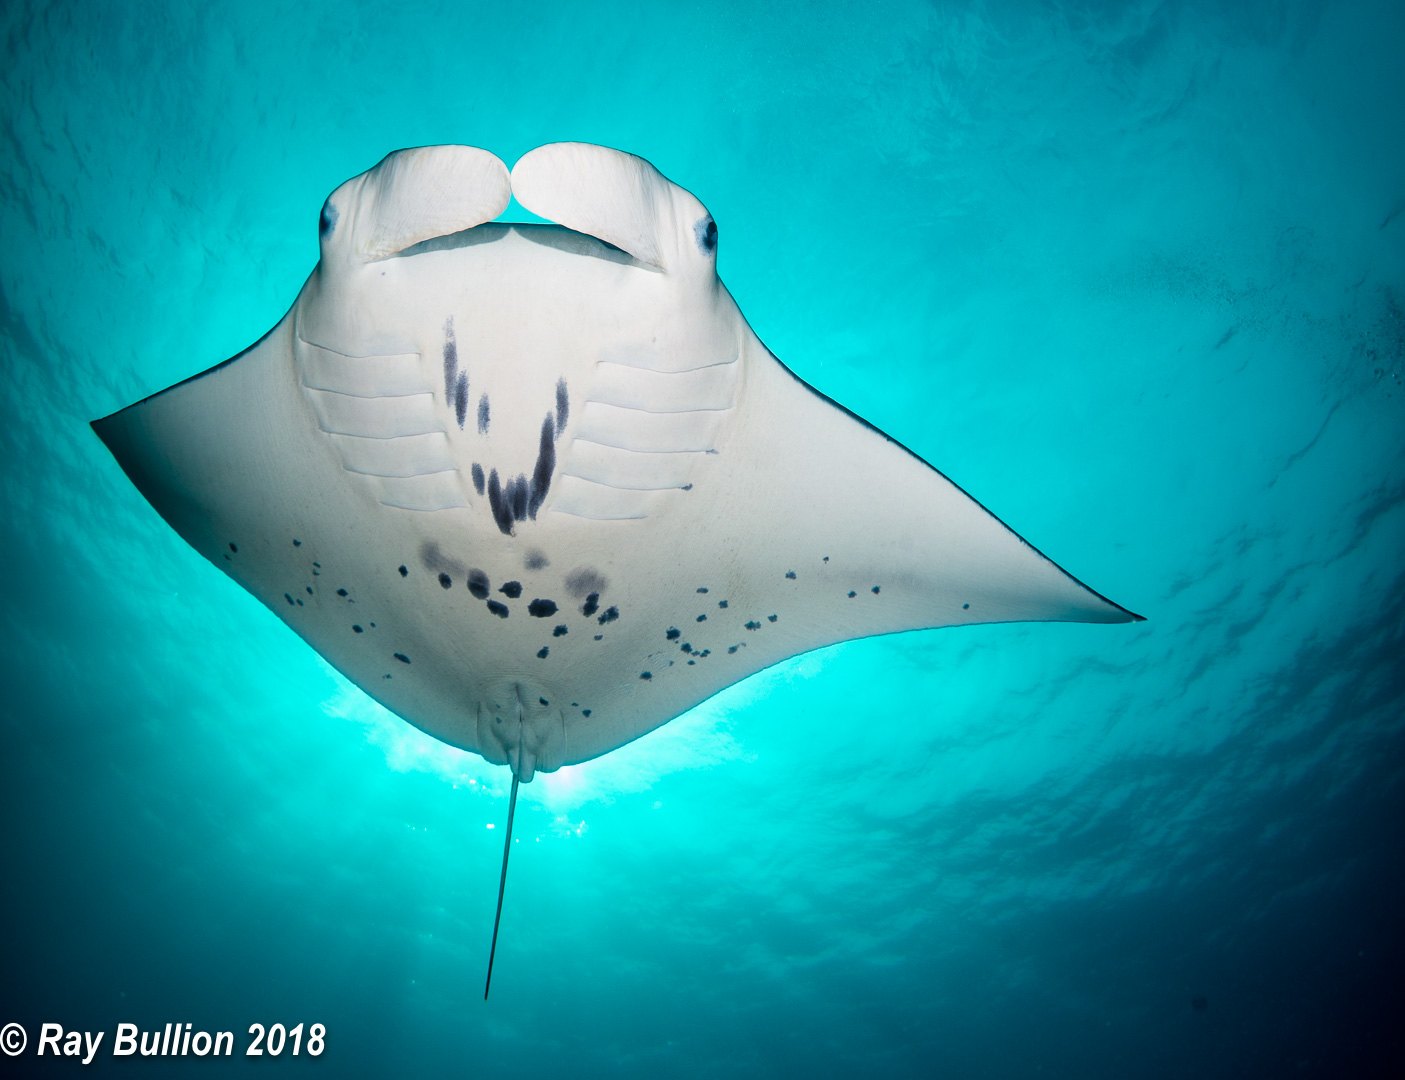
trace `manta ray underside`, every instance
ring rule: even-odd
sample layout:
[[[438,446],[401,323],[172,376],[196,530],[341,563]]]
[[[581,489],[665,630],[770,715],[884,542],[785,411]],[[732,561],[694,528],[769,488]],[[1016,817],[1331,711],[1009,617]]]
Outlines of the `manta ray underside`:
[[[639,158],[599,146],[565,143],[536,148],[509,170],[485,150],[448,145],[400,151],[336,189],[321,209],[321,259],[288,314],[261,341],[237,357],[93,424],[133,483],[183,538],[262,601],[361,689],[432,736],[510,767],[515,782],[617,749],[744,677],[792,655],[846,639],[917,628],[1017,620],[1124,622],[1139,618],[1076,581],[914,454],[802,382],[762,346],[716,274],[717,227],[701,202]],[[511,197],[558,226],[496,223]]]

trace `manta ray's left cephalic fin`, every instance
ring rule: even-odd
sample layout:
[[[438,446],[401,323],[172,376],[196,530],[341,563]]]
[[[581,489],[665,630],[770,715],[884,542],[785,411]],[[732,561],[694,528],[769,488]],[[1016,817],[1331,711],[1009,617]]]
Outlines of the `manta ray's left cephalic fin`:
[[[640,157],[598,145],[564,142],[540,146],[519,159],[510,174],[514,196],[524,207],[569,229],[594,236],[622,250],[647,267],[677,275],[714,274],[717,231],[706,208],[694,195],[666,178],[653,165]]]

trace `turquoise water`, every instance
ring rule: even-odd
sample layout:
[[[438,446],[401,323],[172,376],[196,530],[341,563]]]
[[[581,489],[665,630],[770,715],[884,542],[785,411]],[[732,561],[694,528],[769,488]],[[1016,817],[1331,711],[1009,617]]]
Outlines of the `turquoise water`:
[[[4,7],[0,171],[0,444],[4,766],[0,1017],[37,1033],[42,1022],[110,1032],[92,1070],[205,1074],[270,1062],[111,1060],[116,1024],[244,1030],[253,1022],[326,1024],[325,1054],[271,1065],[320,1075],[1181,1077],[1388,1075],[1402,1061],[1405,772],[1405,386],[1405,10],[1398,4],[1129,4],[616,5],[514,11],[510,5],[8,3]],[[238,352],[281,317],[317,257],[316,213],[329,190],[400,145],[473,142],[505,159],[558,138],[601,142],[641,154],[700,197],[721,225],[719,271],[761,339],[798,374],[921,453],[1080,578],[1151,619],[1138,627],[1002,626],[908,634],[833,647],[763,672],[622,751],[524,786],[491,1002],[480,1001],[506,806],[506,771],[435,743],[369,701],[159,521],[90,432],[88,421]]]

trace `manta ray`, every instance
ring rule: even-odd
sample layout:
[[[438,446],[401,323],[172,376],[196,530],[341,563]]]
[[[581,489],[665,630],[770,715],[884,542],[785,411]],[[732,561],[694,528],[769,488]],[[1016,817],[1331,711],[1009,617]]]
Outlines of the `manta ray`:
[[[718,226],[700,201],[641,158],[602,146],[556,142],[526,153],[511,170],[484,149],[449,145],[400,150],[337,188],[320,209],[320,260],[286,316],[249,350],[92,424],[139,491],[188,543],[255,596],[362,690],[426,733],[512,770],[507,844],[519,781],[602,755],[649,732],[733,683],[788,657],[846,639],[920,628],[1022,620],[1125,622],[1139,618],[1063,571],[920,457],[800,379],[762,345],[717,275]],[[497,222],[511,198],[552,224]]]

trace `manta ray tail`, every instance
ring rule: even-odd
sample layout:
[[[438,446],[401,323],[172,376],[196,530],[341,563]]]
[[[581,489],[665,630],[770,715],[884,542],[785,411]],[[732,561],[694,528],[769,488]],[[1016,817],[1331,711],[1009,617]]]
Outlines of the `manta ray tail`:
[[[513,821],[519,784],[518,777],[514,773],[511,791],[496,910],[485,983],[484,1000],[488,999],[491,982],[492,971],[501,916],[512,837]]]

